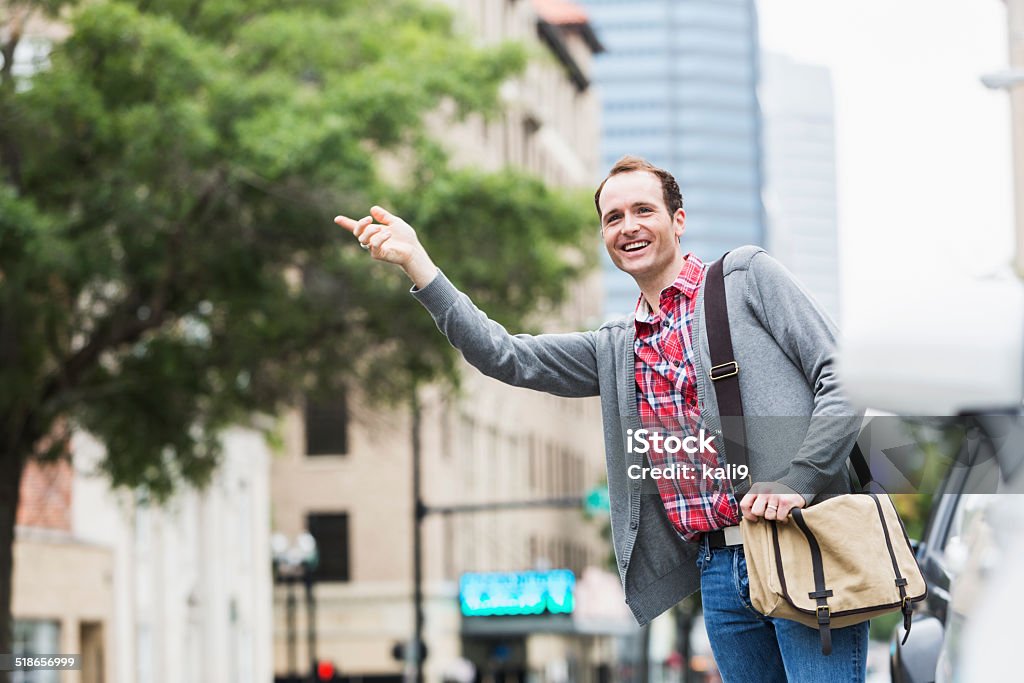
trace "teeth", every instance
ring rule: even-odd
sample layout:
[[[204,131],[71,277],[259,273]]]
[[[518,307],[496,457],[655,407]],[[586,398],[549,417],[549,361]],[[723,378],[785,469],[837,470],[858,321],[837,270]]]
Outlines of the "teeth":
[[[648,246],[649,242],[645,241],[638,242],[627,244],[624,248],[625,251],[631,251]]]

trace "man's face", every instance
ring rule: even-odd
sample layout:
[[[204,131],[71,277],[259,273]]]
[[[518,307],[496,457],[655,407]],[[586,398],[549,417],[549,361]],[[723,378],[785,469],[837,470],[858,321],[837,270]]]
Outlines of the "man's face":
[[[614,265],[632,275],[642,287],[645,281],[664,279],[668,274],[674,278],[677,273],[666,273],[674,267],[679,254],[678,239],[683,233],[685,225],[685,214],[681,208],[670,216],[666,207],[661,182],[657,176],[647,171],[637,171],[618,174],[607,179],[599,197],[603,240]]]

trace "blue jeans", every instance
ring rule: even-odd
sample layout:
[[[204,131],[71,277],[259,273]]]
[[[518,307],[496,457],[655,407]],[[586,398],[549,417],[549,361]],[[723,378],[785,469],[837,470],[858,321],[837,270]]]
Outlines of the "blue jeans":
[[[869,622],[832,630],[832,655],[822,655],[818,630],[793,621],[766,617],[751,607],[746,563],[742,546],[709,550],[704,543],[698,556],[697,563],[701,571],[701,591],[705,623],[714,655],[725,683],[804,683],[861,683],[865,680]]]

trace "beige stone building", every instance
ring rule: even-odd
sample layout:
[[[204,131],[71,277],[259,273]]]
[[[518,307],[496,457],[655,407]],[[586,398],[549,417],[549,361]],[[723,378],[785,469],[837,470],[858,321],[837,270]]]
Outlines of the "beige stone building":
[[[14,548],[12,613],[15,621],[13,651],[19,654],[81,654],[81,671],[32,672],[32,683],[166,683],[184,681],[246,682],[271,680],[271,585],[269,531],[269,450],[260,433],[234,428],[223,435],[224,459],[208,488],[201,492],[186,487],[161,507],[143,504],[128,491],[111,489],[106,475],[98,470],[104,447],[84,432],[73,437],[70,460],[51,465],[28,464],[22,482]]]
[[[110,652],[114,620],[114,553],[111,548],[82,537],[73,528],[72,492],[74,476],[71,464],[65,461],[49,465],[28,462],[22,480],[13,551],[13,591],[11,608],[14,619],[13,652],[21,654],[81,654],[83,661],[81,670],[36,672],[36,680],[66,683],[97,683],[114,680],[115,667]]]
[[[601,535],[607,519],[585,519],[581,509],[540,508],[426,516],[423,549],[427,681],[459,680],[468,659],[483,681],[597,681],[599,665],[615,658],[613,633],[633,629],[616,577],[603,573],[611,548]],[[321,557],[316,596],[317,656],[333,661],[342,675],[382,682],[402,680],[404,664],[393,657],[394,646],[409,639],[413,631],[413,587],[412,422],[409,412],[398,407],[389,413],[364,407],[355,389],[331,405],[311,406],[286,418],[286,452],[272,463],[273,529],[292,537],[307,529],[316,537]],[[507,387],[466,366],[461,394],[455,397],[434,389],[421,393],[423,495],[427,506],[576,497],[604,480],[604,460],[598,399],[565,399]],[[532,59],[526,73],[502,89],[507,111],[496,121],[475,120],[443,132],[458,164],[489,170],[514,165],[563,188],[591,188],[598,173],[598,104],[588,78],[593,54],[601,49],[580,7],[571,2],[528,0],[450,0],[464,29],[487,45],[510,39],[526,44]],[[459,579],[469,572],[509,572],[569,568],[577,578],[578,611],[573,616],[544,614],[533,617],[463,616],[459,603]],[[568,305],[540,322],[549,331],[587,329],[601,323],[601,283],[597,275],[575,284]],[[303,667],[308,661],[305,615],[300,606],[296,619],[297,642],[289,655],[285,588],[278,587],[275,600],[275,669],[283,677],[290,655]],[[410,296],[407,315],[427,315]],[[600,248],[596,217],[593,248]]]

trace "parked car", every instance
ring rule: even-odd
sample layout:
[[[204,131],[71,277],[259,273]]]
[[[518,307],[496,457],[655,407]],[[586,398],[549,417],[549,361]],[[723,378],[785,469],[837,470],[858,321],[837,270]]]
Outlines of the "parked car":
[[[1018,625],[1024,594],[1016,585],[1024,572],[1024,497],[1005,493],[1024,493],[1024,410],[1024,290],[1017,280],[930,286],[908,299],[883,302],[856,321],[847,321],[848,333],[841,346],[841,369],[845,388],[856,403],[902,415],[905,422],[956,437],[957,449],[947,455],[946,471],[935,491],[922,536],[916,543],[917,559],[928,584],[929,596],[916,608],[908,640],[900,624],[891,640],[891,672],[894,683],[1009,680],[1022,679]],[[1002,638],[1007,644],[1002,649],[993,645]]]
[[[951,419],[946,429],[964,430],[966,424],[975,436],[964,440],[963,451],[954,457],[933,499],[933,504],[921,538],[916,544],[917,558],[928,585],[928,598],[915,609],[910,638],[905,640],[903,626],[897,626],[891,641],[891,674],[894,683],[924,683],[934,681],[965,680],[955,674],[962,650],[960,636],[988,582],[989,571],[1000,559],[1001,552],[1015,545],[996,542],[1006,538],[995,530],[1008,513],[1006,506],[1017,504],[1017,497],[1003,495],[1014,488],[1024,449],[1019,448],[1023,432],[1013,437],[990,434],[995,426],[1002,433],[1012,426],[1019,430],[1024,423],[1019,416],[1002,415]]]

